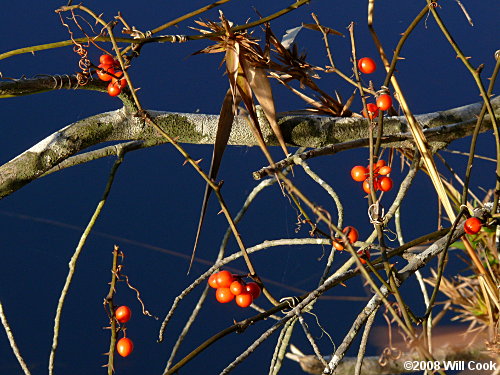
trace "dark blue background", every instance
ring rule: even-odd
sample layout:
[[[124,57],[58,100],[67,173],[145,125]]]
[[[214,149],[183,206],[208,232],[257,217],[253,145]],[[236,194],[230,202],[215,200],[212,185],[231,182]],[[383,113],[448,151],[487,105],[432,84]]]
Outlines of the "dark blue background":
[[[83,251],[63,313],[55,373],[95,374],[106,360],[110,332],[102,329],[108,322],[101,303],[107,294],[113,244],[119,244],[126,255],[124,272],[138,289],[149,310],[162,319],[176,295],[209,266],[196,262],[190,275],[186,277],[204,186],[203,181],[172,147],[166,145],[129,154],[119,171],[109,200]],[[66,170],[38,180],[0,202],[0,296],[20,349],[34,374],[46,373],[56,305],[68,270],[67,265],[82,232],[102,194],[113,160],[109,158]],[[223,55],[190,55],[211,42],[200,41],[183,44],[147,44],[130,71],[144,108],[184,112],[218,113],[228,82],[219,66]],[[397,74],[413,113],[424,113],[480,101],[474,81],[446,41],[430,16],[425,26],[422,22],[404,47]],[[120,101],[103,93],[69,90],[0,101],[2,138],[0,160],[3,164],[58,129],[90,115],[119,108]],[[166,333],[165,344],[156,344],[159,322],[141,315],[133,293],[122,282],[117,290],[116,303],[132,305],[135,314],[126,331],[135,343],[135,352],[129,358],[116,360],[117,374],[161,373],[172,346],[200,292],[196,290],[180,306]],[[304,22],[313,23],[309,13],[315,12],[323,24],[345,33],[347,38],[329,38],[337,67],[350,73],[350,43],[346,26],[354,20],[358,55],[377,56],[366,25],[366,4],[322,0],[313,2],[271,23],[276,36]],[[1,51],[68,39],[68,33],[53,10],[62,4],[54,1],[26,2],[3,0],[0,15]],[[491,76],[497,39],[496,1],[477,2],[463,1],[476,25],[471,28],[456,2],[442,1],[440,12],[450,30],[474,66],[485,63],[483,77]],[[314,288],[326,262],[320,247],[283,247],[254,256],[259,275],[278,283],[305,290]],[[265,240],[308,235],[306,226],[295,235],[295,212],[276,186],[262,193],[239,227],[247,247]],[[358,226],[362,239],[371,233],[362,191],[348,176],[352,165],[366,163],[367,150],[355,150],[309,162],[337,191],[346,207],[345,223]],[[174,2],[152,1],[140,3],[128,0],[117,3],[88,1],[84,4],[109,19],[120,10],[128,23],[144,31],[204,5],[205,1]],[[266,164],[257,148],[230,147],[226,152],[219,178],[225,181],[223,192],[231,211],[235,214],[254,185],[250,172]],[[0,70],[5,77],[75,73],[78,56],[68,47],[18,56],[0,61]],[[437,224],[437,204],[430,181],[423,175],[418,178],[402,208],[404,235],[409,240],[433,230]],[[264,320],[242,334],[226,337],[186,366],[185,373],[217,374],[273,322]],[[211,295],[179,354],[179,359],[208,337],[254,312],[233,305],[219,305]],[[375,25],[387,53],[391,54],[401,34],[426,2],[377,2]],[[315,305],[322,326],[332,335],[337,346],[364,303],[329,299]],[[214,199],[210,205],[198,252],[199,258],[214,260],[227,225]],[[252,6],[265,16],[289,5],[289,1],[233,1],[221,7],[228,18],[238,24],[256,18]],[[233,373],[266,373],[276,337],[272,337]],[[303,31],[296,41],[308,53],[309,62],[319,65],[328,64],[319,32]],[[294,182],[316,202],[334,213],[331,200],[296,167]],[[492,188],[494,163],[477,160],[471,189],[481,195],[479,187]],[[0,375],[21,373],[4,334],[0,334]],[[275,86],[274,94],[278,112],[305,107],[301,101],[281,87]],[[321,77],[320,86],[332,94],[336,89],[346,99],[353,89],[334,74]],[[359,279],[329,292],[328,296],[366,296]],[[186,150],[208,170],[211,146],[185,145]],[[480,137],[479,153],[495,157],[491,133]],[[191,34],[192,19],[163,32],[167,34]],[[462,175],[465,157],[444,154]],[[309,348],[299,327],[292,341],[307,353]],[[271,283],[271,290],[278,298],[295,294],[286,288]],[[332,352],[332,346],[326,336],[318,340],[323,353]],[[302,373],[298,366],[286,359],[284,373]],[[369,78],[379,86],[384,76],[381,68]],[[408,297],[417,291],[413,278],[404,288]],[[322,333],[311,316],[308,321],[315,337]],[[468,139],[452,144],[453,148],[468,150]],[[219,10],[211,10],[202,17],[217,20]],[[414,297],[417,312],[423,312],[420,297]],[[336,261],[337,266],[348,256],[340,253]],[[100,53],[91,48],[91,56],[96,61]],[[353,105],[353,110],[361,110],[359,99]],[[241,260],[232,266],[244,270]],[[398,182],[402,174],[396,170],[394,177]],[[232,241],[227,251],[238,249]],[[263,299],[259,301],[264,307],[270,307]],[[274,149],[277,159],[281,150]],[[377,354],[372,346],[369,354]]]

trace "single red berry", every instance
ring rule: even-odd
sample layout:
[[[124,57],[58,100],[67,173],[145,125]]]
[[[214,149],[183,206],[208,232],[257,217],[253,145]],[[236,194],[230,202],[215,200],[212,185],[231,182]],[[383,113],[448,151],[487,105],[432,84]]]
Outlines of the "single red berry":
[[[108,89],[107,90],[109,95],[113,97],[116,96],[117,96],[121,93],[121,89],[119,85],[115,83],[110,82],[108,85]]]
[[[366,264],[366,260],[364,259],[370,260],[370,256],[371,257],[369,249],[363,249],[361,250],[360,250],[356,253],[359,255],[361,263],[364,264]]]
[[[233,275],[228,271],[227,270],[223,270],[223,271],[218,272],[216,280],[218,288],[229,288],[234,279]]]
[[[351,170],[351,176],[354,181],[362,182],[362,181],[366,180],[366,179],[368,175],[368,170],[363,166],[358,166],[360,165],[353,167]]]
[[[258,298],[259,297],[261,293],[261,289],[259,285],[258,284],[254,282],[251,282],[245,285],[245,290],[246,292],[251,294],[254,300]]]
[[[126,357],[131,354],[134,348],[133,341],[128,338],[125,337],[120,339],[117,343],[116,347],[117,351],[122,357]]]
[[[388,175],[392,170],[390,166],[383,166],[378,170],[378,174],[383,175]]]
[[[382,191],[386,192],[391,190],[393,186],[393,182],[391,178],[386,176],[382,176],[384,177],[379,178],[377,182],[378,182],[378,189]]]
[[[115,64],[115,61],[112,56],[107,54],[103,54],[102,56],[101,54],[99,61],[101,62],[99,63],[105,65],[109,65],[111,66]]]
[[[251,305],[253,301],[253,298],[251,294],[247,292],[244,292],[236,296],[236,304],[241,307],[244,308],[245,308]]]
[[[359,234],[357,230],[352,226],[346,226],[343,230],[343,232],[347,237],[349,241],[351,244],[355,243],[358,239],[359,238]]]
[[[209,286],[216,289],[217,288],[218,288],[217,282],[216,278],[217,278],[218,273],[213,273],[209,278],[208,282]]]
[[[472,217],[468,219],[467,219],[464,224],[464,229],[467,234],[476,234],[480,231],[482,226],[482,222],[477,218],[476,217]]]
[[[115,318],[121,323],[125,323],[129,321],[131,317],[132,313],[130,308],[127,306],[121,306],[115,310]]]
[[[233,294],[236,296],[240,294],[245,290],[245,286],[240,281],[236,280],[231,283],[229,288],[232,294]]]
[[[333,240],[332,243],[333,247],[338,251],[343,251],[344,249],[344,247],[341,240]]]
[[[381,96],[380,94],[376,100],[376,104],[379,109],[383,111],[387,111],[388,109],[392,107],[392,99],[390,95],[386,94],[382,94]]]
[[[366,194],[370,194],[370,186],[369,179],[366,179],[363,183],[362,185],[363,189]],[[375,186],[374,187],[375,189]]]
[[[365,57],[358,60],[358,68],[362,73],[369,74],[373,73],[376,69],[376,65],[373,59],[372,59],[368,57]]]
[[[381,159],[377,161],[374,166],[376,171],[380,168],[384,167],[386,164],[385,160]]]
[[[115,74],[115,72],[111,65],[107,65],[101,64],[97,67],[101,69],[99,69],[96,71],[99,78],[100,79],[103,81],[111,81],[113,77],[109,74],[107,73]]]
[[[119,72],[114,73],[115,77],[112,77],[111,82],[113,83],[117,83],[118,81],[118,85],[121,87],[119,88],[124,88],[127,84],[127,80],[124,78],[120,78],[123,76],[123,72],[119,71]]]
[[[367,115],[365,110],[363,110],[363,116],[366,118],[373,119],[377,117],[379,113],[378,107],[373,103],[367,103],[366,108],[367,106],[368,115]]]
[[[222,303],[226,303],[230,302],[234,299],[235,295],[232,293],[228,287],[224,287],[222,288],[218,288],[216,291],[216,298],[218,302]]]

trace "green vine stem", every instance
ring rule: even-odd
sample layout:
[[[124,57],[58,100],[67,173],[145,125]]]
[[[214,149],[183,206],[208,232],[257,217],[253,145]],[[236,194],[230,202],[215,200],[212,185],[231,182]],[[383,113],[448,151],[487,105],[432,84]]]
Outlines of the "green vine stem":
[[[118,257],[123,255],[116,244],[113,250],[113,259],[111,273],[112,274],[109,291],[104,301],[108,308],[110,323],[110,343],[108,355],[108,362],[107,366],[108,370],[108,375],[113,375],[114,371],[114,355],[116,343],[117,335],[117,327],[116,320],[114,317],[115,307],[113,302],[113,298],[116,291],[116,284],[117,282],[119,269],[118,268]]]
[[[134,38],[115,38],[115,42],[133,44],[144,44],[156,42],[160,43],[167,42],[175,42],[192,40],[209,39],[213,37],[222,35],[224,32],[214,32],[214,33],[191,35],[184,35],[180,37],[177,35],[169,35],[158,37]],[[13,50],[0,54],[0,60],[17,55],[22,54],[51,49],[69,46],[74,44],[74,42],[83,43],[89,40],[86,38],[76,38],[72,40],[68,40],[21,48]],[[268,22],[292,11],[310,2],[310,0],[300,0],[277,12],[253,22],[231,28],[233,32],[252,28]],[[55,12],[66,11],[73,9],[82,9],[81,5],[62,6]],[[92,40],[99,42],[110,42],[113,40],[109,37],[99,36]]]
[[[472,166],[475,155],[475,150],[476,146],[477,138],[479,134],[482,123],[487,110],[486,103],[483,103],[481,111],[477,119],[476,125],[472,136],[467,165],[466,170],[465,179],[463,188],[461,200],[461,204],[467,204],[468,188],[471,174],[472,170]],[[500,68],[500,55],[496,58],[496,62],[494,70],[490,80],[489,86],[487,92],[488,97],[492,94],[494,87]],[[497,161],[498,163],[498,156]]]
[[[48,367],[49,375],[53,375],[55,356],[58,345],[58,341],[62,311],[64,303],[76,269],[76,264],[88,237],[100,214],[107,200],[117,171],[123,160],[126,149],[122,149],[122,153],[119,154],[117,159],[111,169],[107,183],[102,197],[79,241],[74,253],[69,263],[69,271],[57,305],[56,314],[54,321],[53,338]]]
[[[25,375],[31,375],[31,374],[27,365],[23,358],[17,345],[12,331],[7,319],[2,302],[0,300],[0,318],[2,325],[4,328],[10,345],[12,350],[22,369]]]
[[[482,67],[474,68],[453,38],[440,17],[436,9],[437,2],[432,0],[426,0],[432,14],[441,31],[448,41],[456,53],[458,58],[460,59],[472,76],[479,90],[491,119],[495,136],[497,155],[497,159],[496,176],[500,176],[500,133],[498,125],[490,99],[485,89],[482,81],[480,75]],[[491,212],[496,213],[498,205],[500,186],[500,179],[496,178],[495,193],[493,206]]]

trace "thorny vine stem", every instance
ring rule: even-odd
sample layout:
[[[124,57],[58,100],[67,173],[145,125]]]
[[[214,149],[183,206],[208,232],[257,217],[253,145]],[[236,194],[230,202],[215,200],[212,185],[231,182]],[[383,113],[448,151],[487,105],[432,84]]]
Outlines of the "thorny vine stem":
[[[86,228],[80,239],[73,255],[69,263],[69,271],[57,305],[56,314],[54,321],[53,340],[48,364],[49,375],[53,375],[54,367],[55,355],[58,345],[58,339],[60,327],[60,322],[63,306],[70,286],[76,269],[76,264],[85,243],[103,208],[107,200],[117,171],[123,160],[126,149],[122,149],[122,153],[119,154],[111,170],[103,195]]]
[[[110,288],[106,297],[103,303],[107,304],[110,323],[110,343],[108,355],[108,362],[107,366],[108,370],[108,375],[113,375],[114,371],[114,356],[117,334],[117,327],[116,320],[114,317],[115,307],[113,302],[113,298],[116,291],[116,284],[118,277],[118,257],[123,255],[116,244],[113,250],[113,259],[112,263]]]
[[[87,42],[87,38],[77,38],[75,39],[33,46],[13,50],[0,54],[0,60],[19,54],[30,53],[38,51],[63,47],[72,45],[75,41],[79,43]],[[293,3],[289,6],[277,12],[253,22],[231,28],[232,32],[244,30],[255,27],[268,22],[294,10],[310,2],[310,0],[300,0]],[[135,38],[115,38],[116,42],[132,44],[138,44],[170,42],[177,42],[179,39],[177,35],[167,35],[165,36],[157,37]],[[184,35],[182,39],[187,41],[192,40],[209,39],[213,37],[223,35],[225,32],[216,32],[212,33],[192,35]],[[65,11],[81,7],[77,5],[73,5],[71,6],[63,6],[56,10],[56,12]],[[106,37],[96,37],[93,41],[110,42],[112,38]]]

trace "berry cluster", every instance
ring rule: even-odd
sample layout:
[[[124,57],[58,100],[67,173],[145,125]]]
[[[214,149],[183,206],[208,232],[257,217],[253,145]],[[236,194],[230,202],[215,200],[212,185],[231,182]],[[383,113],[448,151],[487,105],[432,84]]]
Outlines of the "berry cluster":
[[[482,227],[482,223],[479,219],[475,217],[471,217],[464,222],[464,229],[467,234],[476,234],[480,231]]]
[[[391,174],[391,167],[386,165],[385,160],[378,160],[374,166],[373,176],[374,178],[373,185],[375,189],[386,192],[391,190],[393,186],[393,182],[391,178],[386,175]],[[351,169],[351,176],[354,181],[363,182],[363,189],[368,195],[370,192],[369,173],[369,166],[366,167],[357,165]]]
[[[388,90],[385,88],[376,94],[376,103],[367,103],[366,110],[367,111],[363,110],[363,116],[371,120],[377,117],[379,113],[379,110],[386,111],[392,107],[392,97],[388,94]],[[376,69],[376,65],[373,59],[368,57],[364,57],[358,60],[358,68],[362,73],[369,74],[373,73]]]
[[[123,72],[118,70],[119,64],[114,60],[112,56],[105,54],[100,56],[100,65],[97,67],[100,68],[96,71],[98,76],[101,80],[106,82],[111,81],[108,85],[108,94],[111,96],[116,96],[120,94],[122,89],[127,85],[127,81],[123,76]]]
[[[357,230],[352,226],[346,226],[343,230],[343,232],[347,238],[349,243],[352,244],[356,242],[359,238],[359,234]],[[370,253],[369,249],[361,249],[356,252],[360,258],[361,264],[366,264],[366,259],[369,260],[370,258]],[[336,250],[341,251],[345,249],[344,243],[343,243],[342,239],[336,238],[332,242],[332,244]]]
[[[350,244],[354,243],[358,240],[359,236],[359,234],[355,227],[350,226],[346,226],[343,230],[343,232],[346,236]],[[338,238],[334,239],[332,243],[336,250],[340,251],[344,250],[345,247],[342,240]]]
[[[254,282],[245,283],[239,276],[231,274],[228,270],[223,270],[210,276],[208,282],[211,287],[216,289],[216,298],[219,303],[227,303],[235,299],[237,305],[244,308],[250,306],[255,299],[259,297],[261,290],[258,284]]]
[[[132,353],[134,346],[132,340],[126,337],[124,337],[117,341],[116,348],[117,351],[122,357],[126,357]],[[121,306],[115,310],[115,318],[118,322],[123,323],[127,323],[130,319],[132,314],[131,309],[127,306]]]

